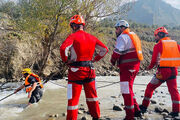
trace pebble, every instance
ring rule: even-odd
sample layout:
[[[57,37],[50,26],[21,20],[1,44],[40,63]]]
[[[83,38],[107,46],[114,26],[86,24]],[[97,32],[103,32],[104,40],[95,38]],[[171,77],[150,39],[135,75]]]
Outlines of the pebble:
[[[111,98],[118,98],[118,96],[111,96]]]
[[[62,113],[62,116],[66,116],[68,114],[66,113]]]
[[[80,106],[84,106],[84,104],[80,104]]]
[[[162,111],[168,113],[170,112],[166,109],[165,109]]]
[[[159,105],[161,105],[162,106],[166,104],[163,103],[159,103]]]
[[[157,102],[154,100],[150,100],[152,104],[156,104]]]
[[[58,118],[60,116],[57,114],[55,114],[54,117]]]
[[[176,117],[175,116],[174,120],[180,120],[180,116]]]
[[[162,113],[163,111],[164,110],[160,107],[156,107],[155,110],[156,113]]]
[[[56,114],[52,114],[50,115],[48,116],[50,117],[54,117],[56,118],[60,115]]]
[[[84,112],[80,110],[78,110],[78,114],[83,114]]]
[[[161,114],[164,118],[168,116],[168,113],[166,112],[162,112]]]
[[[164,118],[164,120],[173,120],[170,118]]]
[[[85,108],[80,107],[79,110],[85,110]]]
[[[51,118],[53,117],[46,119],[48,120],[55,120],[55,118]]]
[[[85,116],[84,116],[80,119],[83,120],[87,120],[89,119]]]
[[[113,110],[118,111],[122,111],[124,109],[122,107],[115,105],[113,106]]]

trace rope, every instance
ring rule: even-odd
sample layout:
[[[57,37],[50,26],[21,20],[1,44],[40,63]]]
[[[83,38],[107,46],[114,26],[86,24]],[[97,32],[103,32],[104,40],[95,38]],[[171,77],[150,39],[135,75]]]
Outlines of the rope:
[[[12,93],[8,95],[7,96],[1,99],[0,100],[1,101],[15,94],[16,93]]]
[[[103,85],[96,88],[100,89],[98,88],[104,88],[115,84],[120,83],[120,81],[116,82],[112,82],[104,81],[95,81],[98,82],[110,83],[106,85]],[[62,87],[67,88],[66,86],[62,85],[49,81],[50,82],[54,84]],[[146,84],[142,84],[134,83],[133,85],[146,86],[148,85]],[[161,87],[168,87],[166,86],[162,85],[164,86],[158,86]],[[180,87],[178,87],[176,88],[180,88]]]
[[[58,86],[62,87],[67,88],[66,86],[55,83],[49,80],[49,82]]]

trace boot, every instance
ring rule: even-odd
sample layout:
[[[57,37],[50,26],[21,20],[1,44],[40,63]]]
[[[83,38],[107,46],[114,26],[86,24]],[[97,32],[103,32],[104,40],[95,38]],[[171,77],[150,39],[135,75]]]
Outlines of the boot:
[[[146,107],[142,105],[139,106],[139,107],[141,111],[142,114],[143,112],[143,114],[147,112],[147,107]]]
[[[135,117],[142,118],[142,114],[141,111],[135,111],[134,116]]]
[[[94,118],[93,116],[92,120],[99,120],[99,118]]]
[[[179,116],[179,112],[172,112],[168,114],[170,116],[174,118],[175,117]]]
[[[124,118],[123,120],[129,120],[125,118]],[[131,120],[137,120],[135,118]]]

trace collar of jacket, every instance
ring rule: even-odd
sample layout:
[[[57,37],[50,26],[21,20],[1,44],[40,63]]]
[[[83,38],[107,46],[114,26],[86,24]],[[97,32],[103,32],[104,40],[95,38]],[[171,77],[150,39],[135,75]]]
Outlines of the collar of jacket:
[[[128,34],[130,31],[129,27],[128,29],[127,27],[123,32],[122,34]]]
[[[171,38],[169,37],[165,37],[161,39],[160,39],[158,43],[162,42],[162,40],[171,40]]]

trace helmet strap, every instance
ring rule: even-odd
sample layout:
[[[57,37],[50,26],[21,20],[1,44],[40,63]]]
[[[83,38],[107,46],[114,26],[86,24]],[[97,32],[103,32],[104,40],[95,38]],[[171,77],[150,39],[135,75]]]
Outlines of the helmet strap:
[[[163,32],[159,32],[158,35],[161,40],[162,38],[166,37],[166,34]]]
[[[73,23],[70,25],[73,31],[74,32],[78,31],[80,28],[80,24],[75,24]]]

